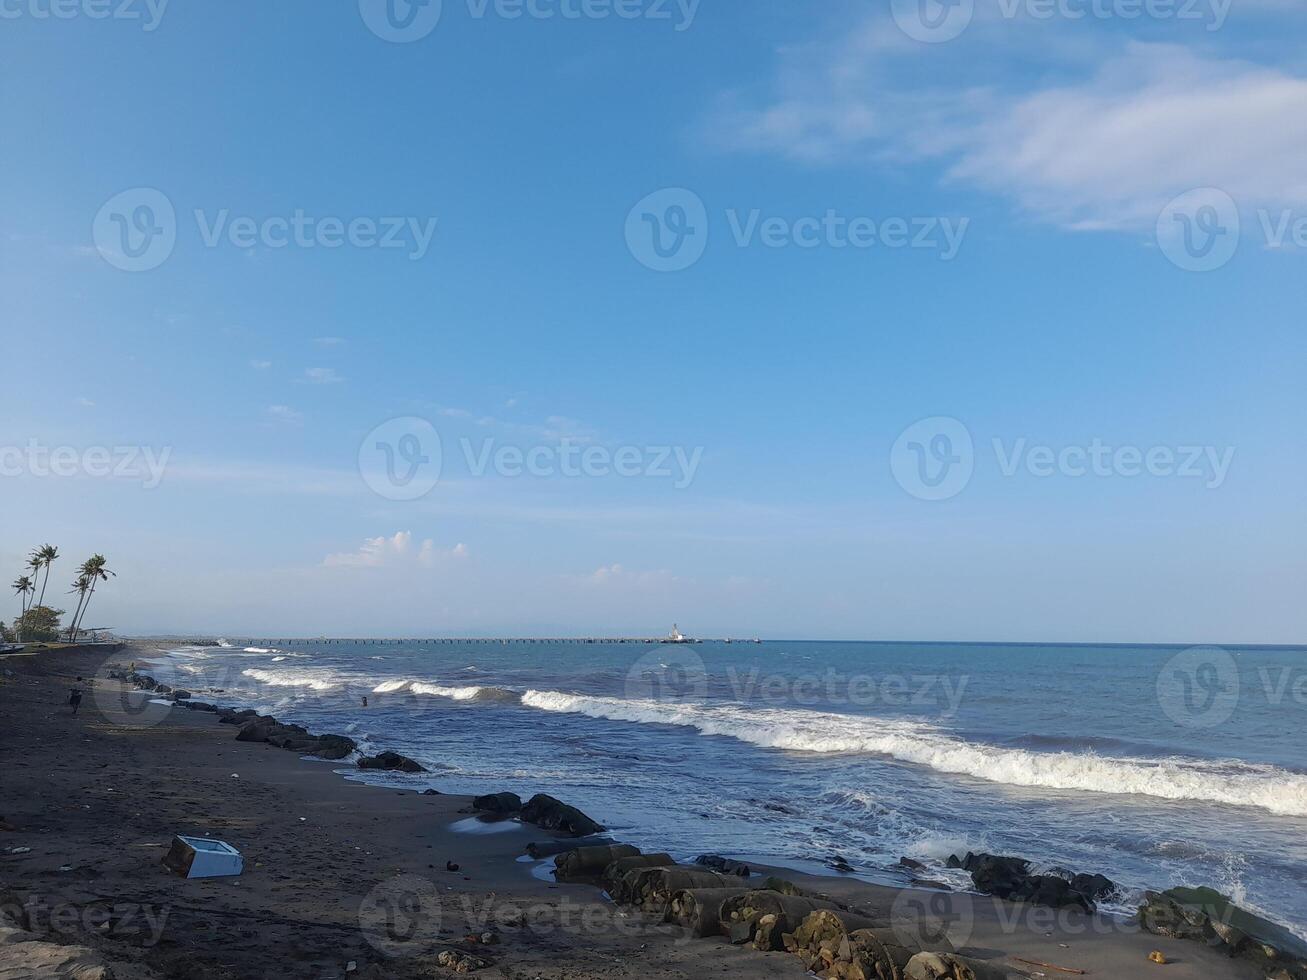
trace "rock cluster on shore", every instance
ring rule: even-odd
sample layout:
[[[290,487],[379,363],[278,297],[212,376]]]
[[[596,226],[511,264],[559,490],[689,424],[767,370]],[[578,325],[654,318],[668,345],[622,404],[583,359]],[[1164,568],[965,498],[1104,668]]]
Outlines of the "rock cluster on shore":
[[[988,980],[1003,975],[987,964],[957,955],[951,948],[927,949],[928,945],[947,945],[947,940],[919,941],[910,929],[895,930],[889,921],[860,913],[824,895],[808,892],[783,879],[769,878],[755,886],[748,879],[748,868],[724,858],[710,862],[743,870],[742,876],[705,869],[705,864],[681,866],[666,854],[644,855],[631,845],[582,846],[555,856],[556,875],[562,880],[591,880],[602,884],[614,902],[685,928],[695,938],[724,936],[734,945],[764,951],[787,951],[795,955],[807,971],[826,980],[905,980]]]
[[[1210,888],[1176,888],[1163,892],[1148,892],[1138,914],[1139,923],[1148,932],[1172,938],[1196,941],[1221,950],[1230,956],[1252,961],[1272,980],[1307,980],[1307,944],[1285,929],[1236,906],[1229,898]]]
[[[503,816],[515,816],[525,823],[530,823],[542,828],[578,837],[590,836],[603,832],[606,828],[575,807],[564,803],[547,794],[536,794],[524,805],[516,794],[510,792],[483,795],[474,799],[472,808],[482,812]]]
[[[108,676],[156,694],[171,697],[176,705],[190,710],[217,713],[220,723],[238,726],[237,741],[265,743],[304,755],[332,761],[347,759],[358,751],[358,744],[348,737],[334,734],[315,735],[301,725],[280,723],[275,717],[259,714],[256,710],[221,707],[193,700],[192,693],[159,684],[155,678],[137,671],[113,668],[108,671]],[[394,752],[382,751],[375,756],[358,758],[357,765],[364,769],[414,773],[423,773],[428,771],[414,760]]]
[[[1099,874],[1032,874],[1030,862],[1020,858],[968,852],[963,859],[952,855],[947,862],[947,867],[968,870],[977,889],[983,893],[1011,901],[1020,901],[1057,908],[1074,907],[1090,912],[1095,910],[1097,902],[1110,897],[1117,892],[1117,887],[1111,880]]]

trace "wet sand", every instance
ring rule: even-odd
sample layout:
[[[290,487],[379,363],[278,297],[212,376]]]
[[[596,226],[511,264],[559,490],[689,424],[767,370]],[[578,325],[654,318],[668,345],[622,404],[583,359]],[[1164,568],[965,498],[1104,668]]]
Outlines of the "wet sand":
[[[544,881],[538,863],[519,860],[527,842],[550,840],[551,834],[513,822],[489,826],[469,816],[470,797],[420,794],[440,787],[439,774],[414,775],[409,789],[379,788],[342,778],[350,764],[309,761],[270,745],[235,742],[236,729],[205,713],[161,708],[158,723],[137,726],[103,711],[89,691],[76,718],[65,702],[76,677],[100,674],[106,659],[125,663],[135,655],[47,651],[31,657],[0,657],[0,905],[25,928],[48,943],[87,947],[86,962],[119,978],[410,978],[454,975],[436,960],[447,948],[469,953],[491,964],[475,974],[486,978],[801,978],[804,969],[793,955],[733,948],[722,939],[695,940],[673,927],[614,906],[595,887]],[[1162,976],[1179,980],[1255,978],[1260,972],[1193,944],[1142,934],[1129,923],[964,895],[880,887],[852,879],[783,872],[787,878],[867,910],[911,922],[917,909],[942,922],[964,951],[1018,976],[1078,976],[1020,962],[1037,961],[1106,978]],[[241,849],[246,867],[240,878],[182,880],[160,863],[174,834],[218,837]],[[0,931],[0,980],[30,976],[36,945]],[[1171,962],[1163,968],[1147,961],[1150,950],[1161,950]],[[102,693],[115,682],[96,681]]]

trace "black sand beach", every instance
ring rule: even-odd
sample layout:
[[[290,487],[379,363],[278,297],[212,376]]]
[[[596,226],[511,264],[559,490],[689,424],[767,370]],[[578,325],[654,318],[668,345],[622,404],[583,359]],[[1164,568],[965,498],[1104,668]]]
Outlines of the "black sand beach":
[[[42,976],[97,978],[429,977],[451,975],[449,949],[487,978],[800,977],[806,972],[795,955],[734,947],[722,937],[693,941],[683,929],[612,903],[592,884],[552,884],[521,859],[526,844],[554,836],[525,824],[477,822],[468,797],[422,793],[440,787],[438,774],[414,774],[410,790],[383,789],[349,781],[336,773],[350,763],[309,761],[270,745],[235,741],[236,729],[208,713],[173,707],[159,723],[137,728],[107,718],[89,693],[76,718],[66,703],[70,686],[103,670],[103,652],[52,651],[0,660],[0,897],[7,920],[0,924],[0,979]],[[813,876],[776,869],[798,886],[823,893],[867,915],[902,924],[905,908],[943,915],[960,951],[1006,976],[1164,977],[1187,980],[1261,977],[1261,970],[1195,943],[1154,936],[1123,920],[983,897],[876,887],[851,878]],[[174,834],[215,837],[233,843],[245,857],[239,878],[184,880],[160,864]],[[1164,954],[1165,966],[1148,961],[1152,950]],[[131,649],[111,659],[130,661]]]

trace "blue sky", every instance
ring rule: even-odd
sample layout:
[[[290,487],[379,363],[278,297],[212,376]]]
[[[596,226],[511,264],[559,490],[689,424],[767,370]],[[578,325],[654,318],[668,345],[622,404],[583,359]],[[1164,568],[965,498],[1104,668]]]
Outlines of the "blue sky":
[[[674,620],[695,633],[794,637],[1298,642],[1304,639],[1304,261],[1294,230],[1307,229],[1307,76],[1303,11],[1275,0],[1162,4],[1133,19],[1131,0],[1042,7],[1037,0],[977,0],[955,39],[914,39],[911,4],[626,2],[627,17],[594,15],[614,7],[542,0],[519,18],[510,4],[446,0],[429,34],[396,42],[373,31],[382,1],[131,4],[100,20],[85,0],[50,18],[48,0],[12,0],[4,9],[3,358],[4,463],[0,563],[18,573],[23,553],[48,539],[66,554],[54,580],[71,581],[73,558],[101,550],[119,572],[90,618],[123,629],[367,635],[664,632]],[[427,419],[441,442],[440,480],[416,501],[370,487],[359,462],[389,419]],[[113,236],[133,229],[144,188],[167,199],[173,243],[154,268],[136,270]],[[694,229],[677,271],[656,271],[655,228],[672,244],[682,204]],[[1150,471],[1114,455],[1099,473],[1076,464],[1095,444],[1155,453]],[[1176,252],[1179,233],[1220,219],[1217,251]],[[29,448],[70,447],[78,461],[65,476],[32,463]],[[85,461],[96,446],[117,454],[128,475],[104,476]],[[940,500],[911,478],[957,461]],[[167,460],[155,487],[133,453],[136,446]],[[601,464],[564,476],[563,455],[588,449]],[[511,451],[537,452],[535,472],[516,473]],[[332,248],[332,220],[362,231]],[[297,213],[312,231],[282,247]],[[635,476],[610,472],[621,451]]]

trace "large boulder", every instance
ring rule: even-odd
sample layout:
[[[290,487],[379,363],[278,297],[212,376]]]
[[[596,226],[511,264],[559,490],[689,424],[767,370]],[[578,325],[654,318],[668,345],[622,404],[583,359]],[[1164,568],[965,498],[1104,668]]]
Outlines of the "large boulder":
[[[947,863],[950,867],[961,868],[969,872],[978,891],[1006,900],[1026,902],[1057,908],[1070,907],[1092,912],[1096,901],[1115,892],[1117,886],[1103,875],[1031,874],[1031,863],[1021,858],[969,852],[962,860],[952,856]]]
[[[587,836],[602,832],[605,828],[576,808],[545,794],[536,794],[522,809],[520,816],[521,821],[534,824],[544,829],[553,830],[577,836]]]
[[[393,771],[408,773],[419,773],[428,772],[425,768],[413,760],[393,752],[387,751],[380,753],[374,757],[366,757],[358,759],[358,766],[363,769]]]
[[[478,796],[473,801],[473,808],[479,811],[500,814],[517,814],[524,808],[520,796],[511,792],[502,792],[500,793]]]
[[[317,757],[328,760],[337,760],[346,758],[357,749],[357,743],[348,737],[331,734],[318,736],[316,747],[309,753]]]

